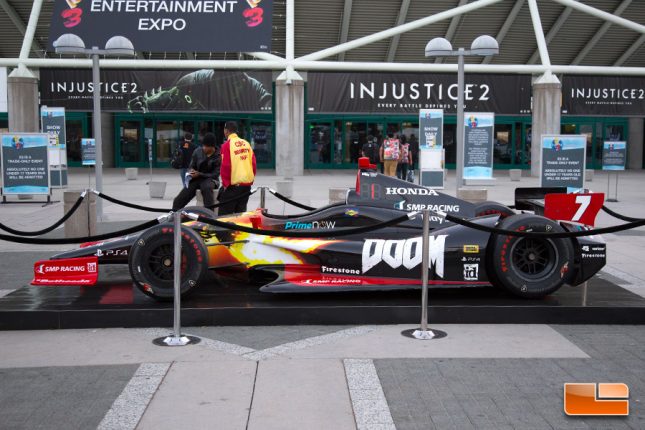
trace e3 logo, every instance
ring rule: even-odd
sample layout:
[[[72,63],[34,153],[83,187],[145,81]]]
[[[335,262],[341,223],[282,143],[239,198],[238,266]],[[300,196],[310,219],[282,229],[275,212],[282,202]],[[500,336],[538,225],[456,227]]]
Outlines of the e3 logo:
[[[629,414],[629,389],[627,385],[622,383],[564,383],[564,412],[570,416],[593,415],[612,416],[625,416]]]

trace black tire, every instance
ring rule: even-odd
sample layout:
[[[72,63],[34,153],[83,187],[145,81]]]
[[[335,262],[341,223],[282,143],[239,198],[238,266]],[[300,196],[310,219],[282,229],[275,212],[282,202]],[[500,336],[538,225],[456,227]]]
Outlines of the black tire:
[[[166,300],[174,298],[174,227],[165,223],[151,228],[142,233],[132,246],[129,255],[129,270],[135,285],[145,294],[159,300]],[[180,289],[182,296],[198,285],[199,280],[203,278],[207,272],[208,266],[208,250],[199,234],[187,227],[182,227],[182,264]]]
[[[516,214],[514,211],[508,207],[499,203],[492,201],[486,201],[475,204],[475,217],[490,215],[500,215],[500,220]]]
[[[501,235],[492,235],[489,246],[492,251],[492,257],[488,262],[490,276],[492,283],[498,283],[507,290],[515,295],[525,298],[538,298],[543,297],[554,292],[570,279],[573,272],[574,254],[574,248],[570,239],[564,238],[535,238]],[[555,222],[541,216],[530,214],[520,214],[503,219],[497,226],[501,229],[518,231],[555,232],[564,232],[563,228]]]

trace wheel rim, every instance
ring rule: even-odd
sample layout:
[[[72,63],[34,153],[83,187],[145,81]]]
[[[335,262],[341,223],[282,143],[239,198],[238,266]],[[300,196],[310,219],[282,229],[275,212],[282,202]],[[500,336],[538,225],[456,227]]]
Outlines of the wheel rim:
[[[174,281],[174,249],[173,245],[165,244],[151,250],[148,260],[148,266],[152,275],[159,281]],[[182,257],[181,273],[183,274],[186,269],[186,257],[185,253]]]
[[[556,265],[557,257],[557,251],[552,242],[546,239],[532,238],[522,238],[514,244],[511,251],[513,266],[523,278],[535,281],[544,279],[553,273]]]

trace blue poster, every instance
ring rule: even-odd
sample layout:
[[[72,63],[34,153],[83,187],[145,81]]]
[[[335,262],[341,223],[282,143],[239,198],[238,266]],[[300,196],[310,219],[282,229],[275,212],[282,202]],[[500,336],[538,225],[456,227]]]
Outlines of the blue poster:
[[[419,113],[419,150],[432,149],[443,149],[443,119],[444,117],[442,109],[421,109]]]
[[[48,158],[48,148],[49,138],[47,134],[27,133],[16,133],[1,135],[2,156],[3,194],[7,195],[14,194],[50,194],[50,180]]]
[[[602,170],[625,170],[626,160],[626,142],[622,141],[605,141],[603,145],[602,160]]]
[[[493,179],[493,145],[494,113],[484,113],[468,112],[464,114],[464,164],[463,175],[464,179]]]
[[[541,187],[566,187],[570,190],[576,190],[584,188],[584,180],[587,139],[587,135],[543,135],[541,143],[542,152],[541,163]]]
[[[90,166],[96,164],[96,148],[95,139],[86,139],[81,139],[82,163],[83,166]]]

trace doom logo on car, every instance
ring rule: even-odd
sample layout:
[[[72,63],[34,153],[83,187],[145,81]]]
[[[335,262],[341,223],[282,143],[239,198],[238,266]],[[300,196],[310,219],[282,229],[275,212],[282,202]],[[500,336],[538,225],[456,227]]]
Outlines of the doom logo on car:
[[[394,270],[402,266],[406,269],[410,270],[418,266],[422,261],[422,237],[417,237],[403,240],[395,240],[369,239],[364,242],[362,253],[362,272],[365,273],[383,261]],[[434,268],[435,272],[438,276],[443,278],[444,270],[444,258],[445,240],[447,235],[429,236],[429,266]]]

